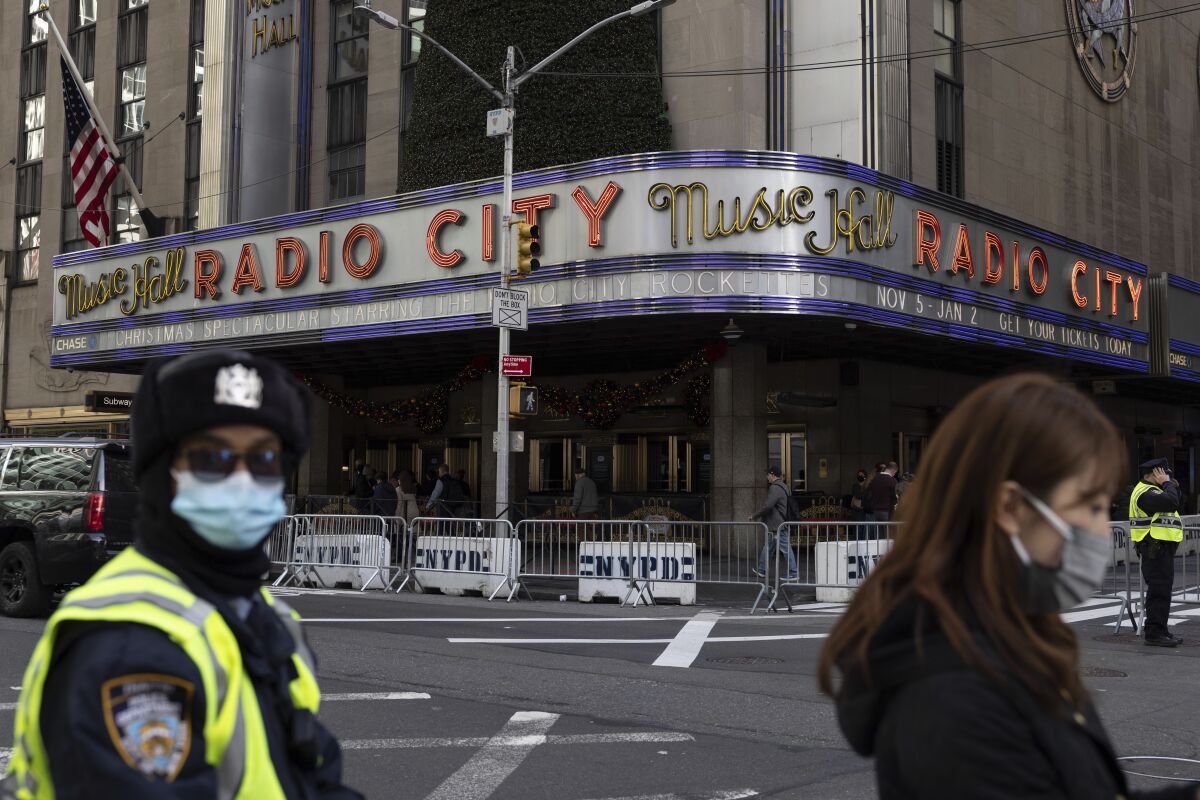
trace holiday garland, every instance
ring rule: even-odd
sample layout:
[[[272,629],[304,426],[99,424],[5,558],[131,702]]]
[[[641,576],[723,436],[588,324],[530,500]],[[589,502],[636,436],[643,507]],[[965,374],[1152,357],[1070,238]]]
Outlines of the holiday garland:
[[[300,374],[296,375],[316,396],[348,414],[383,424],[399,421],[413,421],[423,433],[435,433],[444,429],[449,411],[449,395],[464,388],[469,381],[476,380],[492,369],[487,357],[477,356],[451,379],[417,397],[380,403],[360,399],[344,393],[310,377]]]
[[[608,429],[625,413],[635,406],[642,405],[685,378],[688,374],[710,365],[725,355],[727,346],[723,341],[706,345],[673,367],[647,380],[626,386],[604,379],[593,380],[578,391],[538,383],[542,403],[557,413],[579,417],[589,428]],[[347,414],[384,424],[412,420],[423,433],[435,433],[444,429],[448,416],[450,394],[461,390],[470,382],[493,370],[488,358],[478,355],[451,379],[419,396],[381,403],[361,399],[345,393],[303,374],[296,375],[316,396]],[[690,378],[684,394],[688,416],[699,428],[707,425],[711,415],[709,400],[712,383],[711,373],[705,372]]]
[[[667,388],[678,383],[689,374],[713,363],[725,355],[726,345],[723,341],[706,345],[673,367],[648,380],[627,385],[621,385],[606,379],[593,380],[578,391],[538,383],[541,402],[553,411],[578,417],[590,428],[608,429],[627,411],[659,395]],[[709,419],[708,397],[711,386],[711,376],[706,374],[695,377],[688,385],[686,394],[689,417],[699,426],[705,426]]]

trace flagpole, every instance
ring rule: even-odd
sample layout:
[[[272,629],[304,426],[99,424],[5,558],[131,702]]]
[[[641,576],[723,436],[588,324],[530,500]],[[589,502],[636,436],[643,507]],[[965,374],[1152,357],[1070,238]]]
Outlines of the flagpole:
[[[49,5],[43,1],[39,10],[45,17],[60,49],[60,53],[79,89],[106,146],[118,167],[120,173],[125,180],[131,195],[138,208],[139,219],[143,210],[148,210],[139,188],[125,165],[123,156],[114,141],[103,117],[95,105],[94,101],[50,12]]]

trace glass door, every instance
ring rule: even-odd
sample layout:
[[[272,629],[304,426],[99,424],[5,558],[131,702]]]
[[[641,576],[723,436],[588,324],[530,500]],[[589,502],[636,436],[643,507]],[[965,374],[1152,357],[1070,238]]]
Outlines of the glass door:
[[[792,430],[768,434],[768,466],[778,466],[786,480],[791,492],[802,492],[807,490],[807,442],[806,429]]]

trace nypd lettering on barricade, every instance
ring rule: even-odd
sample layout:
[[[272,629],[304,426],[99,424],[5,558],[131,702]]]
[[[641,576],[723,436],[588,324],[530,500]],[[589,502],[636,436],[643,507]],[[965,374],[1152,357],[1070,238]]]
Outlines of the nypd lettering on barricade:
[[[391,564],[390,541],[383,535],[301,534],[295,537],[292,552],[292,559],[302,575],[314,576],[319,583],[325,586],[348,584],[356,589],[385,587],[389,579],[387,566]]]
[[[851,597],[854,588],[861,584],[881,557],[891,550],[892,539],[875,539],[854,541],[824,542],[815,545],[814,556],[816,562],[817,602],[847,602]]]
[[[467,591],[478,591],[490,596],[506,585],[511,585],[511,580],[520,561],[520,542],[506,536],[431,535],[427,536],[418,535],[415,542],[412,576],[417,590],[437,589],[448,595],[460,595]],[[434,531],[444,527],[474,524],[469,522],[434,520],[416,520],[414,529],[429,523]]]
[[[654,599],[677,599],[681,605],[694,605],[696,601],[696,572],[695,545],[691,543],[653,542],[635,542],[631,547],[628,541],[613,542],[582,542],[579,546],[579,601],[589,602],[598,597],[625,598],[629,593],[630,581],[649,582]]]

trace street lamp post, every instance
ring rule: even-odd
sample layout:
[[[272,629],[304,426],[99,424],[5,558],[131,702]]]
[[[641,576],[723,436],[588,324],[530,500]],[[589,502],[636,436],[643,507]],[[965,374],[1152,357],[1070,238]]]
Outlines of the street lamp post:
[[[502,245],[500,285],[504,290],[509,287],[512,264],[512,233],[513,138],[515,125],[515,94],[521,85],[596,31],[626,17],[640,16],[672,4],[676,0],[645,0],[594,24],[521,74],[516,74],[514,47],[508,46],[502,72],[503,89],[499,90],[446,48],[423,32],[384,12],[373,9],[370,0],[359,0],[354,9],[356,15],[393,30],[405,30],[433,46],[501,102],[501,111],[508,116],[503,127],[504,150],[502,214]],[[509,379],[503,375],[501,367],[505,356],[509,354],[510,337],[508,327],[499,327],[497,415],[496,516],[507,515],[509,505],[510,422]]]

